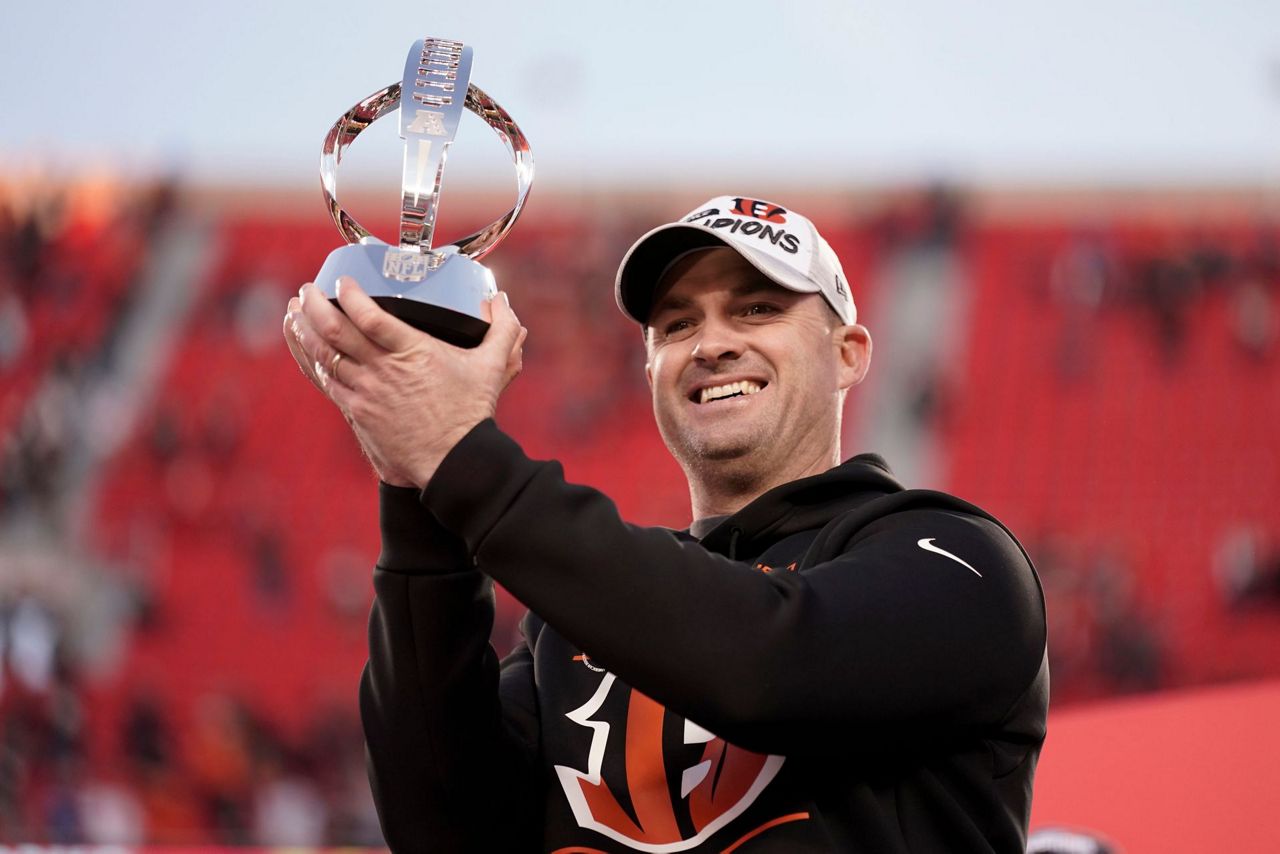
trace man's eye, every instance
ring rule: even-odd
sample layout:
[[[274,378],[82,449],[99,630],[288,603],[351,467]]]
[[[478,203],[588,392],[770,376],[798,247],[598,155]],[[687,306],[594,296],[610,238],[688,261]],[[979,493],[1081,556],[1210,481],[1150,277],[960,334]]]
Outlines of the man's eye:
[[[769,304],[761,304],[759,303],[750,305],[745,312],[746,315],[765,315],[777,313],[777,308]]]
[[[691,326],[691,322],[687,319],[681,319],[670,322],[663,327],[663,334],[668,336],[683,331]]]

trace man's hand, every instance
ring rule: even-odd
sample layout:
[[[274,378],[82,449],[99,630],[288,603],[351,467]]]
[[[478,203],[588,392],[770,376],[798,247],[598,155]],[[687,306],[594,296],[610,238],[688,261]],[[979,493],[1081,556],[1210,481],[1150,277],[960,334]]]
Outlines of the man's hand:
[[[474,349],[457,348],[417,330],[384,311],[348,276],[338,282],[339,310],[310,282],[290,301],[284,324],[285,340],[304,374],[342,410],[381,479],[394,485],[424,487],[446,454],[476,424],[494,414],[499,395],[522,368],[522,348],[527,332],[519,323],[503,293],[486,305],[491,326],[482,343]]]

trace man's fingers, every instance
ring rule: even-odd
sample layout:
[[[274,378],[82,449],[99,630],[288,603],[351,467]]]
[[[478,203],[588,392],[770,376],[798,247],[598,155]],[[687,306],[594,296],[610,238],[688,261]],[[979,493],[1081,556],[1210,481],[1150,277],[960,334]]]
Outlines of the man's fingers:
[[[507,387],[522,370],[523,365],[522,354],[523,345],[527,337],[527,328],[521,327],[519,335],[508,357],[504,379],[503,389]]]
[[[320,383],[311,368],[311,360],[303,350],[297,340],[291,333],[286,333],[286,341],[292,356],[295,360],[304,376],[318,389],[323,390]]]
[[[491,326],[479,347],[483,351],[487,350],[499,354],[503,365],[508,362],[510,354],[516,347],[523,329],[510,305],[506,292],[499,292],[489,303],[490,322]]]
[[[337,406],[354,429],[351,412],[357,393],[340,382],[328,381],[325,385],[325,393]]]
[[[362,362],[367,362],[378,355],[379,347],[361,332],[355,323],[332,303],[313,283],[307,283],[300,291],[301,314],[308,321],[310,330],[330,348],[328,354],[321,352],[312,342],[304,341],[304,346],[314,359],[322,359],[334,350],[344,353]]]
[[[361,366],[357,359],[332,346],[317,333],[305,314],[297,310],[292,310],[286,315],[285,324],[286,339],[290,350],[302,371],[315,386],[328,395],[334,380],[349,387],[354,387],[354,376]],[[372,343],[365,341],[366,347],[372,347]]]
[[[283,334],[289,350],[304,376],[318,389],[323,390],[311,367],[312,360],[303,347],[299,339],[299,318],[301,309],[299,301],[296,297],[290,300],[288,309],[283,322]]]
[[[337,284],[338,301],[347,317],[362,334],[385,350],[396,352],[406,350],[420,342],[426,335],[382,309],[360,287],[354,279],[345,276],[340,278]]]

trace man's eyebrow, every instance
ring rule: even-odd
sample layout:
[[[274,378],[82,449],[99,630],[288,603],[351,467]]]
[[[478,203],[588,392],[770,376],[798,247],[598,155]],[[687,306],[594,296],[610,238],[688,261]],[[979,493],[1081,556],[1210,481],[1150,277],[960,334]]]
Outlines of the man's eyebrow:
[[[693,302],[690,298],[679,296],[665,296],[655,302],[650,311],[651,316],[655,315],[661,311],[672,310],[679,310],[691,307]]]
[[[792,293],[761,274],[760,276],[734,286],[730,292],[733,297],[739,298],[752,296],[767,292],[780,292],[783,296]],[[666,295],[654,303],[650,311],[650,317],[656,316],[659,312],[684,310],[693,306],[694,302],[691,298],[678,295]]]
[[[731,292],[734,296],[749,296],[768,291],[785,291],[788,289],[783,288],[761,274],[761,276],[752,280],[738,285],[733,288]]]

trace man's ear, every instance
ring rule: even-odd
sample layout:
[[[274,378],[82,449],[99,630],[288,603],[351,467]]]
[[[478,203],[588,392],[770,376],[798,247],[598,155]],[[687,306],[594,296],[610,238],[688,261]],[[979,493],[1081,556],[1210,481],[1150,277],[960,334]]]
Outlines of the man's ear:
[[[872,352],[872,341],[869,331],[860,324],[837,326],[834,333],[840,361],[839,372],[839,385],[842,391],[863,382],[869,368]]]
[[[644,369],[646,381],[650,390],[652,391],[653,385],[653,352],[649,327],[646,325],[643,329],[644,342],[646,359]]]

